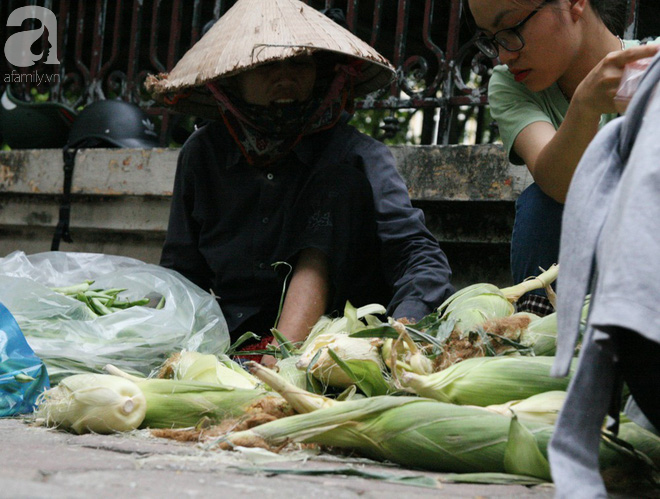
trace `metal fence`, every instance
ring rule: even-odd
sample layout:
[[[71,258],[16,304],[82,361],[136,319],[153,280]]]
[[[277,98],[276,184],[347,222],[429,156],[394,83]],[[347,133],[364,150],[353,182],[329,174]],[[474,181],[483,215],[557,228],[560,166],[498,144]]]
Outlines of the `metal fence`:
[[[171,118],[168,111],[155,105],[144,91],[143,83],[147,75],[170,70],[187,49],[199,39],[206,23],[219,17],[234,4],[235,0],[2,0],[0,4],[1,40],[4,44],[17,31],[33,30],[37,37],[32,47],[34,55],[56,48],[60,65],[45,64],[43,59],[34,66],[17,67],[4,58],[0,59],[1,86],[9,85],[25,99],[35,98],[35,93],[44,98],[80,107],[98,99],[119,98],[139,104],[150,114],[161,118],[161,138],[165,141]],[[398,72],[397,82],[388,88],[357,103],[359,109],[424,110],[425,142],[451,143],[456,137],[451,128],[464,126],[455,110],[462,109],[475,117],[478,125],[474,141],[483,141],[484,108],[487,103],[486,86],[492,63],[476,51],[472,43],[473,30],[465,16],[465,0],[304,0],[315,8],[341,8],[345,13],[349,29],[373,46],[392,61]],[[16,8],[34,4],[51,10],[57,18],[57,36],[44,29],[37,19],[26,19],[21,26],[6,26],[6,20]],[[627,35],[633,34],[639,1],[627,0]],[[396,128],[396,119],[390,118],[390,125]]]

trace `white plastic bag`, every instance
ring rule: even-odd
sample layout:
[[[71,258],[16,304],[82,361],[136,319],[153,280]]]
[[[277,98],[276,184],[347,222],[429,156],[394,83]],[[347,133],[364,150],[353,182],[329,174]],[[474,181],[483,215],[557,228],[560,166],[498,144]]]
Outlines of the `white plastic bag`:
[[[22,252],[15,252],[0,260],[0,300],[14,316],[34,352],[44,361],[52,382],[56,383],[66,375],[84,372],[100,372],[106,364],[111,363],[126,371],[148,375],[173,353],[184,349],[217,354],[226,352],[230,341],[225,319],[215,298],[176,272],[159,266],[120,256],[86,253],[48,252],[27,256]],[[50,288],[77,284],[86,280],[94,280],[92,288],[127,288],[120,296],[129,300],[137,300],[149,295],[160,295],[166,299],[162,309],[137,306],[95,318],[85,304],[73,298],[54,292]]]

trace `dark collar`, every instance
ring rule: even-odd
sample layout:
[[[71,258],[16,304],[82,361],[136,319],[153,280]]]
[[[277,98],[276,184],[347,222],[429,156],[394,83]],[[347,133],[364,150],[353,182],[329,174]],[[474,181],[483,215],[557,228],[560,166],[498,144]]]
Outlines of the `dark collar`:
[[[293,148],[292,153],[296,155],[297,159],[307,166],[313,165],[319,152],[324,149],[323,145],[327,143],[335,127],[344,125],[353,117],[345,111],[336,125],[330,129],[317,133],[303,137],[299,143]],[[227,169],[234,167],[244,158],[240,150],[236,145],[234,139],[231,137],[223,123],[219,121],[218,125],[223,129],[223,134],[228,142],[229,142],[235,147],[229,147],[229,153],[226,165]]]
[[[315,134],[311,136],[303,137],[299,143],[293,148],[292,153],[295,154],[298,160],[307,166],[311,166],[314,161],[316,148],[314,144],[317,142],[318,138]],[[234,146],[227,149],[229,150],[226,164],[226,168],[229,169],[234,167],[245,160],[244,156],[236,145],[233,138],[228,134],[226,134],[228,140]]]

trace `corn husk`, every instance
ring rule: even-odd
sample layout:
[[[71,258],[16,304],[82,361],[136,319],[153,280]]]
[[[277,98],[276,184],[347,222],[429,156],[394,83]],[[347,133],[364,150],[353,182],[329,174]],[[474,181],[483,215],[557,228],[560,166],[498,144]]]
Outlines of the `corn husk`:
[[[249,406],[259,400],[269,397],[281,398],[278,395],[261,388],[237,388],[199,381],[151,378],[140,378],[126,374],[114,366],[108,365],[105,370],[117,376],[122,376],[135,382],[142,392],[146,400],[146,412],[140,428],[180,428],[197,426],[201,421],[216,423],[224,419],[243,415]]]
[[[345,388],[355,384],[368,396],[380,395],[388,392],[391,388],[385,377],[385,365],[381,358],[379,347],[382,342],[378,339],[353,338],[345,334],[321,334],[313,341],[301,355],[296,365],[303,371],[307,370],[325,386]]]
[[[406,372],[411,372],[422,375],[433,373],[433,363],[423,352],[418,346],[412,347],[406,342],[398,342],[390,338],[386,338],[381,348],[381,355],[383,360],[390,371],[399,373]]]
[[[348,449],[374,459],[391,461],[406,466],[437,471],[461,473],[504,473],[537,477],[546,480],[550,479],[547,461],[547,446],[553,430],[552,425],[525,421],[493,413],[479,407],[458,406],[416,397],[383,396],[339,402],[292,387],[276,373],[255,363],[250,363],[249,367],[256,377],[269,385],[302,413],[258,426],[246,431],[229,433],[214,442],[222,447],[262,445],[266,442],[273,446],[280,446],[289,441],[320,444],[333,448]],[[632,457],[627,449],[611,441],[601,447],[600,461],[603,468],[633,469],[648,457],[640,460]],[[638,434],[647,447],[653,446],[653,440],[635,430],[629,434]]]
[[[543,393],[537,394],[522,400],[516,400],[501,404],[485,406],[485,409],[494,412],[511,417],[517,417],[522,420],[527,421],[533,421],[548,424],[555,424],[566,397],[566,391],[549,391]]]
[[[556,312],[544,317],[531,321],[528,327],[522,332],[518,342],[523,346],[531,348],[534,354],[540,356],[550,356],[554,355],[556,351],[557,331],[557,315]]]
[[[47,426],[52,426],[80,434],[90,432],[106,434],[116,432],[130,431],[138,428],[145,418],[147,407],[147,400],[138,386],[130,380],[115,376],[89,373],[74,375],[62,379],[58,385],[42,393],[37,401],[36,421]]]
[[[258,426],[246,431],[231,433],[218,439],[212,445],[223,447],[262,445],[264,441],[275,448],[289,442],[317,444],[337,449],[346,449],[372,459],[393,462],[406,467],[452,473],[504,473],[533,476],[549,480],[546,464],[548,444],[554,429],[552,425],[524,421],[488,412],[481,408],[454,405],[417,397],[380,396],[339,403],[310,413],[295,415]],[[602,470],[619,470],[624,473],[634,472],[648,458],[645,454],[636,459],[621,445],[609,441],[600,445],[599,461]]]
[[[508,317],[500,318],[489,321],[484,325],[484,330],[488,333],[509,339],[517,343],[520,350],[532,355],[543,356],[552,356],[556,353],[557,330],[557,312],[541,317],[524,312],[519,312]],[[586,299],[582,312],[582,323],[586,323],[589,307],[589,298]]]
[[[518,475],[525,475],[551,481],[550,467],[546,453],[542,452],[534,435],[529,429],[519,422],[518,418],[514,415],[510,424],[507,444],[504,455],[504,467],[507,473]]]
[[[404,466],[446,472],[505,472],[504,459],[511,419],[478,408],[453,405],[415,397],[380,396],[338,403],[330,407],[305,414],[301,414],[256,427],[251,430],[228,435],[225,439],[235,445],[248,445],[255,441],[264,440],[277,446],[288,440],[307,443],[313,443],[352,450],[372,459],[392,461]],[[540,447],[545,449],[552,432],[552,426],[535,424],[531,430],[540,441]]]
[[[430,398],[444,402],[465,405],[487,406],[527,398],[539,393],[556,390],[566,390],[571,377],[555,378],[549,376],[554,357],[545,357],[504,356],[500,357],[483,357],[467,359],[444,370],[425,376],[421,376],[411,373],[405,373],[401,378],[401,384],[420,396]]]
[[[276,364],[276,369],[279,374],[290,383],[301,389],[311,391],[315,393],[321,393],[323,389],[321,383],[311,375],[308,376],[307,372],[298,368],[297,365],[301,355],[292,355],[286,358],[279,359]]]
[[[500,293],[485,293],[477,296],[473,296],[464,300],[457,301],[448,307],[443,318],[452,320],[454,324],[454,329],[460,331],[463,335],[473,331],[490,319],[509,316],[513,314],[515,309],[512,303],[506,299],[506,297]]]
[[[160,377],[186,381],[197,381],[222,385],[228,387],[251,389],[258,385],[258,381],[228,357],[222,361],[217,356],[210,354],[204,354],[193,351],[183,351],[170,357],[165,363],[160,373]]]
[[[476,296],[479,296],[485,294],[501,294],[498,287],[489,283],[477,283],[465,287],[457,291],[449,297],[438,307],[438,311],[443,315],[448,312],[457,307],[461,302]]]
[[[145,396],[147,403],[147,410],[141,428],[179,428],[195,426],[204,420],[214,424],[227,418],[240,416],[244,414],[250,405],[261,399],[274,396],[265,390],[259,389],[228,388],[216,384],[190,381],[182,381],[162,379],[149,379],[139,384]]]
[[[250,361],[247,365],[252,373],[259,379],[272,389],[281,395],[291,406],[297,413],[307,413],[315,411],[319,409],[336,405],[336,401],[322,395],[312,393],[292,383],[284,376],[255,362]]]
[[[414,342],[405,328],[404,324],[390,317],[388,323],[398,332],[399,336],[396,340],[391,338],[386,338],[381,347],[381,355],[384,362],[388,368],[397,378],[400,373],[405,372],[412,372],[418,374],[429,374],[433,372],[433,362],[429,359],[421,348]]]
[[[558,266],[554,264],[551,268],[534,278],[510,287],[501,289],[494,285],[487,283],[477,283],[460,290],[446,300],[438,308],[440,319],[449,322],[454,329],[464,334],[477,330],[480,325],[491,319],[510,316],[515,312],[514,304],[524,293],[541,288],[548,289],[557,276],[558,272]]]
[[[386,314],[386,309],[382,305],[376,304],[369,304],[359,308],[355,308],[347,301],[344,311],[344,316],[333,319],[327,316],[322,316],[315,324],[300,349],[301,352],[307,350],[310,344],[314,342],[317,337],[322,334],[328,335],[341,334],[351,334],[367,327],[367,325],[374,325],[381,322],[374,315],[379,315]]]
[[[644,428],[633,422],[622,422],[619,429],[619,438],[631,444],[636,451],[642,453],[658,468],[660,468],[660,436]]]

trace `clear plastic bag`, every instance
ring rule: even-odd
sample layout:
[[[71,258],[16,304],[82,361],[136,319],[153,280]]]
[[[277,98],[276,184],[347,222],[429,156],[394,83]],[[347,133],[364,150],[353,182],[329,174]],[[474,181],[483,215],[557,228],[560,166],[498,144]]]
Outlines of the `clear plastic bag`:
[[[624,68],[620,83],[614,98],[615,107],[618,113],[624,115],[630,102],[634,96],[645,73],[654,58],[650,57],[634,61],[626,65]]]
[[[52,382],[56,383],[66,375],[84,372],[100,372],[106,364],[110,363],[135,374],[148,375],[173,353],[182,349],[217,354],[226,352],[230,341],[225,319],[215,298],[175,271],[130,258],[103,254],[63,252],[48,252],[27,256],[22,252],[15,252],[0,260],[0,299],[15,317],[32,349],[46,364]],[[127,288],[120,296],[132,301],[149,296],[164,296],[165,302],[161,309],[137,306],[95,318],[85,303],[56,292],[50,288],[77,284],[92,279],[92,289]]]
[[[49,380],[47,372],[42,360],[37,357],[27,343],[18,325],[12,315],[6,307],[0,304],[0,417],[14,416],[14,415],[32,412],[36,404],[36,400],[40,393],[49,387]]]

